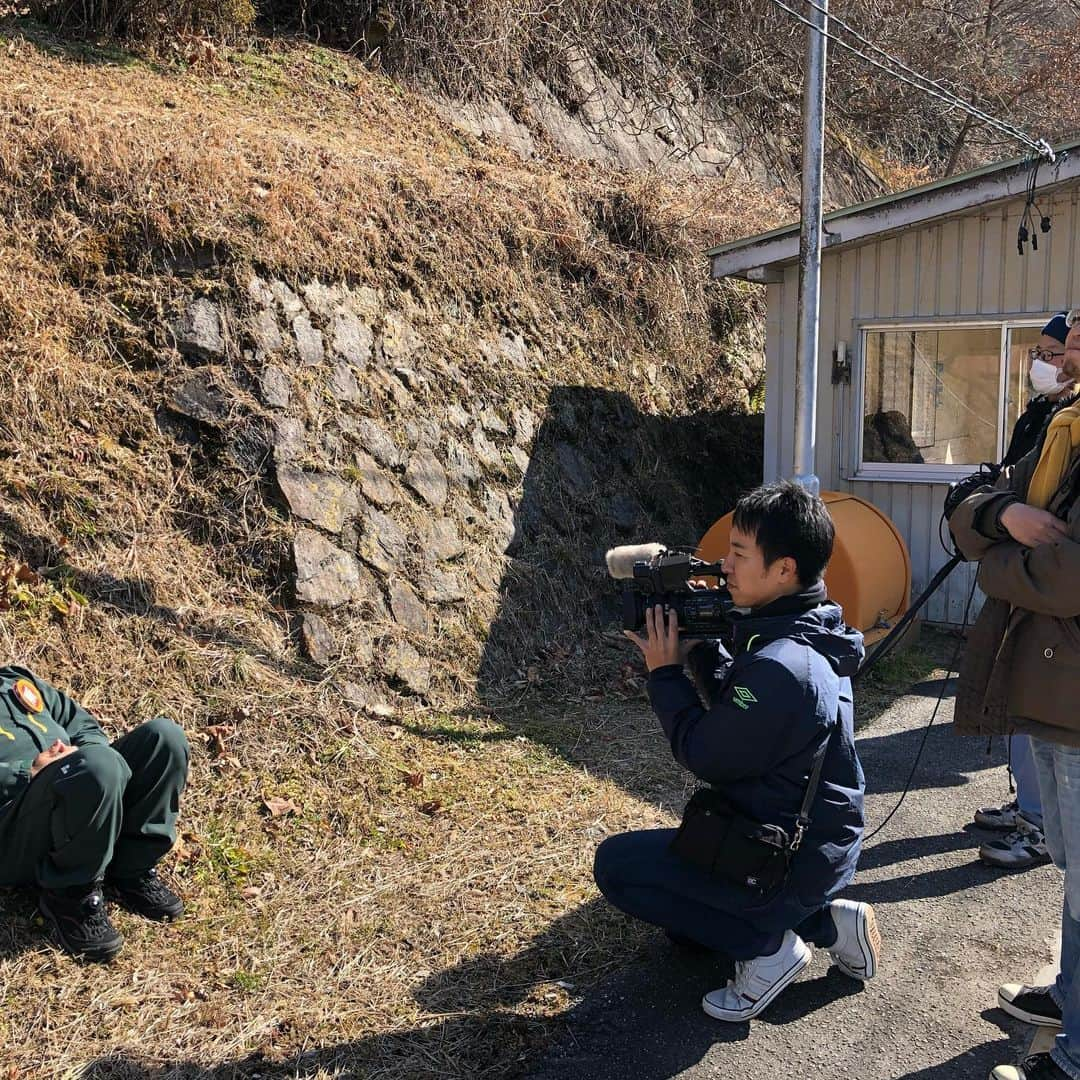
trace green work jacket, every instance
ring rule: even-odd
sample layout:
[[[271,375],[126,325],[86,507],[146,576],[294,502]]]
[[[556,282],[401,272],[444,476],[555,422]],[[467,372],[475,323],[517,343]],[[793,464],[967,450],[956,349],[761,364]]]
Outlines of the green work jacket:
[[[30,767],[35,757],[58,739],[67,745],[82,746],[93,744],[108,745],[108,740],[95,718],[75,701],[26,669],[14,666],[0,667],[0,814],[7,804],[19,796],[30,782]],[[36,686],[44,706],[40,712],[33,713],[16,697],[15,686],[20,679],[27,679]]]

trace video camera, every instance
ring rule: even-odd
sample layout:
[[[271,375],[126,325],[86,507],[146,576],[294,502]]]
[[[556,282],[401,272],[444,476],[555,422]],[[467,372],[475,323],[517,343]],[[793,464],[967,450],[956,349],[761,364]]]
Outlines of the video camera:
[[[615,548],[607,552],[606,561],[610,576],[622,582],[622,627],[633,632],[644,627],[646,609],[658,604],[677,613],[681,637],[719,637],[727,625],[729,614],[734,605],[726,584],[721,563],[708,563],[696,557],[689,549],[665,548],[659,543]],[[716,587],[696,584],[692,579],[715,578],[720,582]]]

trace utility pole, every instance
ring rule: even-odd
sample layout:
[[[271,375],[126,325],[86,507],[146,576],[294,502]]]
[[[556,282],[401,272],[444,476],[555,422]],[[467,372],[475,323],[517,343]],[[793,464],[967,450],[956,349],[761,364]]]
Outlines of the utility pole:
[[[795,415],[794,462],[795,480],[817,495],[821,484],[815,472],[816,404],[819,342],[825,87],[828,0],[819,0],[817,7],[808,5],[808,17],[816,29],[807,28],[808,41],[806,57],[803,107],[803,157],[801,187],[800,282],[795,381]]]

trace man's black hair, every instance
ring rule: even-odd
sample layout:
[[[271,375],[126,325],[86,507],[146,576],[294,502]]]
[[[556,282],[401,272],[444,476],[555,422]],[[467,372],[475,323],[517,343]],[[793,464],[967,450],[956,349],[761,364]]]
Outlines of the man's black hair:
[[[759,487],[740,498],[733,514],[733,527],[756,538],[767,567],[783,556],[795,559],[799,582],[805,586],[813,585],[819,580],[832,553],[835,531],[832,520],[823,501],[793,481],[782,481]]]

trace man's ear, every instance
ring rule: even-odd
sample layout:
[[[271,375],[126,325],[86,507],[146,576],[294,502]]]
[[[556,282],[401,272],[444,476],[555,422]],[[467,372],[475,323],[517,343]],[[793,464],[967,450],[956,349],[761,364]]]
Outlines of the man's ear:
[[[793,557],[785,556],[780,559],[781,567],[781,576],[786,585],[798,580],[798,568],[796,560]]]

